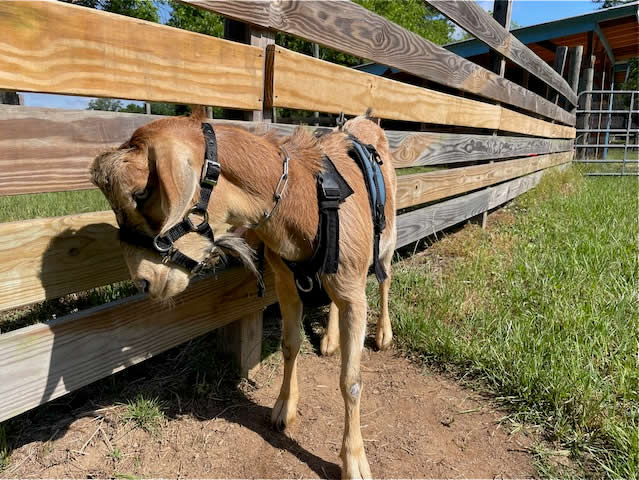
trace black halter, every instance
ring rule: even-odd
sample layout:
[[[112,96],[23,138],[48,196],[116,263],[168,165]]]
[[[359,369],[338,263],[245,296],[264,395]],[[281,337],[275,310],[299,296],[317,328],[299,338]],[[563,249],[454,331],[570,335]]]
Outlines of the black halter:
[[[138,231],[121,228],[119,234],[120,241],[155,251],[161,256],[163,263],[171,262],[188,270],[195,276],[208,266],[203,260],[199,262],[179,251],[174,245],[175,241],[189,233],[195,232],[207,238],[213,243],[214,235],[208,221],[208,205],[212,191],[218,180],[221,170],[221,166],[217,159],[217,144],[215,134],[211,125],[203,122],[201,126],[205,140],[205,157],[200,180],[200,195],[198,203],[190,209],[181,221],[168,229],[165,233],[152,237]],[[202,221],[196,225],[191,219],[192,214],[202,216]]]

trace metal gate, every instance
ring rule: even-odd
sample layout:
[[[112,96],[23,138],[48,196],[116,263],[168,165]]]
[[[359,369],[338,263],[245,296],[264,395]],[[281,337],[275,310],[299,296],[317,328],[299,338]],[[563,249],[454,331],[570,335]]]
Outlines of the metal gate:
[[[577,127],[575,162],[583,164],[596,164],[596,168],[586,168],[584,175],[603,176],[639,175],[639,91],[625,90],[591,90],[579,93],[579,108],[577,112]]]

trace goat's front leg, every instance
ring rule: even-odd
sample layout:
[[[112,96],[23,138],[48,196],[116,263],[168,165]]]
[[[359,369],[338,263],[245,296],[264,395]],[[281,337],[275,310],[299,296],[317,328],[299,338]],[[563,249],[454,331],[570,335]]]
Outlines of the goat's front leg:
[[[284,376],[279,395],[272,412],[272,422],[275,427],[282,430],[293,423],[296,417],[296,412],[299,395],[297,379],[296,362],[302,339],[301,332],[301,322],[303,311],[303,307],[296,290],[292,274],[281,274],[276,276],[276,288],[282,316],[282,353],[284,360]]]
[[[365,333],[367,304],[365,294],[362,286],[362,294],[355,299],[345,302],[339,309],[339,322],[341,355],[342,359],[340,381],[341,390],[345,405],[345,425],[341,456],[343,462],[342,477],[351,479],[362,478],[372,478],[365,452],[360,429],[360,402],[362,387],[360,368],[361,353]]]

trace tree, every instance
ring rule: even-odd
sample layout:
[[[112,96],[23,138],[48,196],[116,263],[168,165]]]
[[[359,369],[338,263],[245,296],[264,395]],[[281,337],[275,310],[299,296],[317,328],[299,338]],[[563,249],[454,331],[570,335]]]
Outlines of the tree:
[[[104,98],[96,98],[98,99],[91,100],[88,105],[89,110],[114,111],[114,112],[121,111],[122,107],[122,102],[119,100]]]
[[[617,6],[622,5],[636,0],[593,0],[593,2],[597,4],[601,4],[600,9],[603,9]]]
[[[162,0],[72,0],[59,0],[67,3],[71,3],[82,6],[101,10],[149,21],[159,23],[158,5],[165,2]]]
[[[222,37],[224,29],[223,18],[217,14],[201,9],[199,9],[171,0],[169,4],[172,10],[167,25],[216,37]]]

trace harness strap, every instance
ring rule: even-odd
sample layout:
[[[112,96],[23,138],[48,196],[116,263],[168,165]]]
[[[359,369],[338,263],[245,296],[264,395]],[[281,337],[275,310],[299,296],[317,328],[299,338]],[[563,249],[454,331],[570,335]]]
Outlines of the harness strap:
[[[375,273],[377,279],[380,284],[388,277],[379,258],[379,246],[382,232],[385,228],[386,224],[385,214],[384,210],[386,201],[386,195],[384,179],[380,166],[382,163],[381,159],[373,146],[362,144],[354,135],[349,135],[353,148],[351,155],[362,171],[368,194],[369,202],[374,228],[373,261]]]

